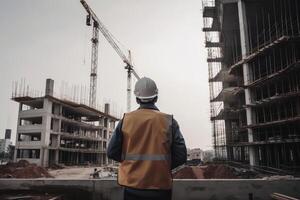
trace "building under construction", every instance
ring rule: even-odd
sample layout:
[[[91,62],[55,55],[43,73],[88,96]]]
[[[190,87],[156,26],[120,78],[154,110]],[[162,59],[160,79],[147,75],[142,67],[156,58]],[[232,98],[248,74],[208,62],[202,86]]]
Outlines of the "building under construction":
[[[111,161],[107,160],[106,149],[113,130],[118,119],[110,114],[109,104],[105,104],[105,111],[103,112],[91,107],[72,101],[57,98],[53,96],[54,80],[47,79],[45,95],[38,97],[33,97],[28,94],[28,91],[19,93],[17,91],[13,92],[13,100],[19,103],[19,111],[14,161],[27,160],[31,163],[35,163],[41,166],[47,167],[53,164],[79,165],[82,164],[107,164]]]
[[[203,28],[208,55],[207,62],[208,62],[212,128],[215,156],[219,159],[246,164],[258,169],[295,172],[300,172],[300,63],[300,0],[203,0]]]

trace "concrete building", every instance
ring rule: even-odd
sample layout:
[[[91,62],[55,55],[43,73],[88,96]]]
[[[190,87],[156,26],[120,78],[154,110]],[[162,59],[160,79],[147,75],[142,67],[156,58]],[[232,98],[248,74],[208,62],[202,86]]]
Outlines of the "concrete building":
[[[60,163],[68,165],[90,164],[109,164],[106,154],[106,149],[113,130],[118,119],[110,114],[109,104],[105,104],[105,111],[103,112],[89,106],[71,101],[60,99],[53,96],[54,81],[47,78],[45,95],[41,97],[32,97],[26,94],[18,95],[15,94],[12,98],[14,101],[19,102],[19,110],[14,161],[25,159],[32,163],[47,167],[54,163],[58,164]]]
[[[192,149],[187,149],[187,160],[191,160],[198,159],[203,160],[203,151],[199,148],[196,148]]]
[[[5,139],[6,139],[10,140],[11,138],[11,134],[12,130],[10,129],[6,129],[5,132]]]
[[[0,139],[0,153],[4,153],[3,152],[7,153],[8,151],[9,145],[11,145],[11,141],[8,139]]]
[[[4,152],[7,153],[8,153],[9,146],[12,144],[10,138],[11,140],[11,129],[6,129],[5,132],[5,137],[4,139],[0,139],[0,153]]]
[[[269,170],[295,172],[300,170],[300,72],[299,68],[300,64],[300,2],[296,0],[262,0],[258,1],[252,0],[203,0],[203,13],[205,40],[208,53],[207,63],[208,62],[213,144],[216,158],[238,163],[242,163],[257,168]]]

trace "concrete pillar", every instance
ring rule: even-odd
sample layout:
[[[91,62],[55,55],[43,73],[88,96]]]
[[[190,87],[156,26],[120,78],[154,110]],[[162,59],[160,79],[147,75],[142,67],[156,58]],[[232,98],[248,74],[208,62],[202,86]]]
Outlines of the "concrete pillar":
[[[241,46],[242,58],[245,58],[249,50],[248,36],[247,23],[246,12],[245,3],[243,0],[239,0],[238,3],[238,8],[239,22],[240,32]],[[249,149],[249,156],[250,164],[251,166],[256,165],[257,165],[258,161],[255,151],[254,146],[250,146]],[[247,63],[243,65],[243,72],[244,84],[246,85],[249,83],[250,75],[249,67]],[[247,125],[251,125],[253,123],[252,112],[251,108],[247,107],[246,110]],[[246,104],[250,104],[251,102],[251,93],[249,89],[245,89],[245,100]],[[248,138],[249,142],[253,142],[253,133],[252,129],[248,128]]]
[[[232,134],[231,120],[225,120],[225,131],[227,134],[225,135],[226,139],[226,144],[231,143],[233,139]],[[233,147],[230,145],[226,145],[227,159],[230,160],[234,160],[233,151]]]
[[[54,80],[50,79],[47,79],[46,82],[45,95],[53,96],[54,84]]]
[[[105,111],[104,109],[105,114],[110,114],[110,104],[109,103],[105,103]]]
[[[52,103],[48,98],[44,98],[44,110],[42,127],[41,136],[41,142],[43,154],[42,155],[42,166],[47,167],[48,167],[49,159],[49,153],[48,149],[50,141],[50,137],[51,121]]]
[[[59,162],[59,150],[56,150],[55,153],[55,163],[58,164]],[[60,146],[61,135],[59,133],[57,136],[57,148],[61,147]],[[58,132],[61,133],[62,120],[60,118],[59,120],[59,128]],[[59,114],[61,117],[62,113],[62,105],[59,105],[59,110],[60,108]]]
[[[58,164],[59,162],[59,150],[57,150],[59,149],[55,150],[55,164]]]
[[[16,162],[17,158],[17,148],[15,148],[14,153],[13,162]]]
[[[42,147],[43,157],[42,161],[41,166],[46,167],[50,166],[49,165],[49,149],[45,147],[43,149]]]
[[[22,110],[22,105],[24,104],[20,103],[19,104],[19,109],[17,123],[16,138],[15,148],[13,161],[16,162],[17,160],[17,151],[19,147],[19,140],[18,142],[19,135],[18,137],[19,133],[20,117],[20,113]]]
[[[44,98],[44,109],[45,111],[43,116],[42,131],[42,145],[48,146],[50,141],[50,137],[51,121],[51,120],[52,102],[50,101],[46,98]]]

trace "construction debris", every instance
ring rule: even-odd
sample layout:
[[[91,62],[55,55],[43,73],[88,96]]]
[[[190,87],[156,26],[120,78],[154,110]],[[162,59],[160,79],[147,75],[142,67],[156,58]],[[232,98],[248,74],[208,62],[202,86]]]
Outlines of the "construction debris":
[[[203,166],[187,166],[179,170],[173,174],[173,178],[176,179],[231,179],[240,178],[235,175],[234,169],[228,167],[224,165],[220,165],[212,164],[211,165]]]
[[[35,165],[37,164],[32,164],[25,160],[20,160],[19,162],[15,163],[8,163],[5,165],[0,166],[0,178],[52,178],[52,177],[45,168]]]
[[[107,165],[109,166],[105,166],[100,168],[99,169],[95,168],[93,173],[92,173],[89,175],[93,178],[102,178],[117,177],[118,169],[118,167],[111,165]]]
[[[203,172],[204,172],[203,168],[195,166],[186,166],[173,174],[173,178],[176,179],[204,179],[204,175]]]
[[[205,168],[204,169],[204,177],[208,179],[231,179],[238,178],[234,173],[234,169],[228,167],[224,165],[209,165]]]

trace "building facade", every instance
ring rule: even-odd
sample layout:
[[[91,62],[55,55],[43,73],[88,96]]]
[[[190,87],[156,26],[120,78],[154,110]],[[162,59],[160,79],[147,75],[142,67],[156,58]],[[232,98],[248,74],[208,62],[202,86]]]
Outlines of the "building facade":
[[[47,79],[45,96],[39,97],[31,97],[27,95],[15,95],[12,99],[19,103],[19,109],[14,161],[23,160],[27,160],[32,163],[35,163],[41,166],[47,167],[53,164],[80,165],[91,164],[97,164],[104,165],[110,162],[107,158],[106,153],[106,149],[114,128],[115,128],[115,123],[118,119],[110,114],[109,104],[105,104],[105,111],[103,112],[82,104],[57,98],[53,96],[54,80]]]
[[[10,138],[11,140],[11,129],[6,129],[5,132],[5,137],[4,139],[0,139],[0,153],[8,153],[9,149],[9,146],[12,144]]]
[[[11,145],[11,141],[8,139],[0,139],[0,153],[4,153],[2,152],[7,153],[8,153],[9,147]]]
[[[203,0],[203,17],[205,37],[205,42],[208,52],[208,64],[213,144],[215,151],[215,156],[219,159],[246,164],[255,167],[270,170],[282,170],[291,172],[300,171],[300,62],[300,2],[296,0],[217,0],[213,1]]]
[[[195,159],[199,160],[203,160],[203,154],[204,152],[199,148],[196,148],[192,149],[187,149],[187,160],[195,160]]]

